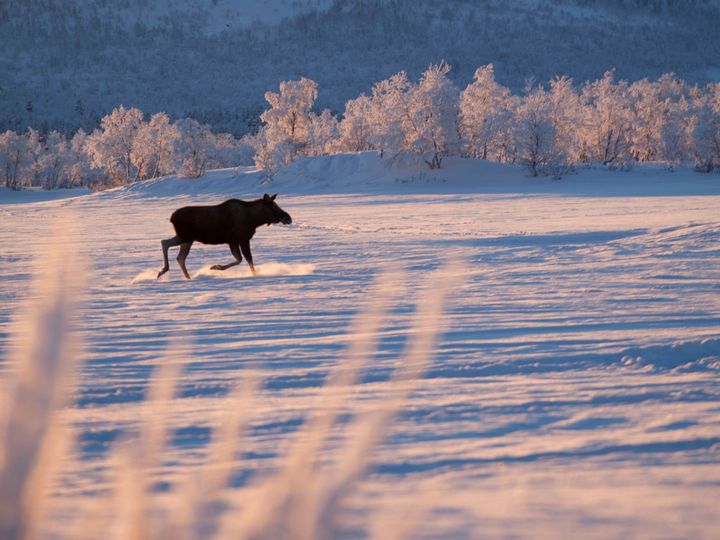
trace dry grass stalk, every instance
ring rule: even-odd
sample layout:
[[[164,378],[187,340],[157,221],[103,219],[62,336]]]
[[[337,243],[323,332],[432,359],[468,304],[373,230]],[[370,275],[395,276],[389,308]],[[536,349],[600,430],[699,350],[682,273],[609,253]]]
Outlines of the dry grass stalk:
[[[443,329],[443,314],[449,295],[460,286],[459,273],[450,266],[431,279],[418,304],[406,350],[391,381],[385,387],[377,409],[339,428],[340,415],[347,407],[347,399],[360,374],[375,352],[381,329],[403,277],[398,271],[382,275],[375,287],[367,307],[358,317],[351,332],[347,353],[320,392],[317,403],[276,472],[250,487],[259,494],[242,507],[239,502],[243,490],[231,490],[228,486],[240,440],[250,421],[259,382],[250,378],[226,398],[222,418],[209,447],[204,465],[179,480],[170,493],[158,494],[153,487],[170,436],[171,416],[183,352],[172,348],[159,363],[149,389],[144,422],[136,439],[125,437],[115,445],[110,457],[114,477],[110,493],[98,495],[80,514],[74,530],[83,538],[111,537],[118,540],[187,539],[212,538],[314,540],[334,538],[344,530],[340,519],[343,503],[367,471],[372,453],[429,365],[438,338]],[[0,522],[4,538],[22,538],[40,521],[37,509],[54,463],[40,469],[42,451],[69,434],[53,431],[53,414],[67,399],[67,378],[74,359],[68,357],[68,331],[74,292],[67,284],[80,274],[66,269],[44,279],[33,330],[37,339],[25,338],[18,357],[17,388],[6,412],[6,433],[16,435],[4,450],[1,495]],[[319,462],[337,430],[344,432],[344,441],[328,467]],[[403,538],[413,527],[394,527],[394,538]],[[30,415],[40,421],[23,423]],[[423,510],[430,506],[423,496]]]
[[[67,428],[58,425],[57,411],[67,404],[70,394],[70,387],[79,356],[79,345],[72,332],[74,320],[84,282],[85,269],[76,246],[66,239],[73,233],[65,227],[61,227],[69,236],[52,238],[49,244],[50,248],[39,261],[31,293],[13,326],[18,344],[7,361],[13,370],[9,384],[10,392],[0,412],[0,430],[2,437],[0,448],[0,537],[9,540],[27,538],[35,535],[36,528],[47,502],[47,494],[54,475],[68,447]],[[63,216],[62,223],[76,223],[72,216]]]

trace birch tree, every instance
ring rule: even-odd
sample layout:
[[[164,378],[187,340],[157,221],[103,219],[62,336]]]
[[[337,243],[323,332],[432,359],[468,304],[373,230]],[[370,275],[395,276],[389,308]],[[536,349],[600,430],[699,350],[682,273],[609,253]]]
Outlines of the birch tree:
[[[180,136],[179,128],[171,123],[167,113],[158,113],[153,115],[147,123],[141,123],[133,140],[132,153],[132,162],[137,171],[137,178],[154,178],[171,173],[174,169],[175,153],[175,145]]]
[[[479,67],[475,72],[473,82],[460,94],[459,117],[460,132],[464,142],[465,151],[469,157],[484,159],[494,159],[502,161],[507,157],[507,151],[511,128],[513,112],[517,104],[509,89],[499,84],[495,80],[493,64]]]
[[[256,150],[255,161],[260,168],[273,172],[295,160],[296,158],[306,154],[311,120],[310,116],[312,107],[317,96],[317,84],[310,79],[302,78],[300,80],[280,82],[279,93],[267,92],[264,97],[271,107],[261,114],[260,118],[263,123],[263,127],[253,141]]]
[[[105,171],[109,178],[118,183],[128,183],[138,179],[142,168],[136,166],[138,159],[135,154],[137,148],[134,143],[137,135],[143,124],[143,114],[139,109],[120,106],[101,119],[101,126],[90,135],[86,142],[86,150],[91,159],[92,165]]]
[[[450,151],[457,149],[459,142],[458,124],[459,92],[455,85],[446,77],[450,69],[450,65],[443,63],[429,67],[422,75],[418,84],[410,92],[410,97],[405,120],[405,144],[407,149],[424,156],[426,162],[431,169],[440,168],[443,156]]]
[[[26,140],[23,136],[13,131],[8,130],[0,135],[0,166],[2,171],[5,187],[15,190],[20,189],[22,182],[22,169],[26,164],[28,155]]]

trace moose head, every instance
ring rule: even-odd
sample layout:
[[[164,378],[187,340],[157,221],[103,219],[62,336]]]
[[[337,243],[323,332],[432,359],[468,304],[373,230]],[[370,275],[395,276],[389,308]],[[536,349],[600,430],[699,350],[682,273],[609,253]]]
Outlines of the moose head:
[[[270,196],[266,192],[261,200],[270,213],[268,217],[267,225],[278,223],[288,225],[292,223],[292,219],[290,215],[279,207],[275,201],[277,193]]]

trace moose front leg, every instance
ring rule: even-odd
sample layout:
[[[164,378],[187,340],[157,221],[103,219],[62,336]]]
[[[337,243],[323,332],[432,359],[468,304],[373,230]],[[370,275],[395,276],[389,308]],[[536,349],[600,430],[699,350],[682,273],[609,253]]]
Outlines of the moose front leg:
[[[249,240],[240,242],[240,247],[242,254],[245,258],[250,268],[252,275],[256,277],[256,273],[253,262],[252,253],[251,253]]]
[[[191,277],[187,271],[185,264],[186,258],[192,246],[192,242],[186,242],[181,244],[180,250],[178,255],[176,259],[186,279],[191,279]]]
[[[170,239],[162,240],[161,243],[163,254],[164,266],[159,272],[157,278],[159,278],[169,270],[168,252],[168,248],[180,245],[182,242],[178,236],[176,236]]]
[[[231,252],[235,259],[235,261],[231,263],[224,265],[217,264],[212,266],[210,270],[225,270],[229,268],[240,264],[242,260],[242,256],[239,248],[237,244],[230,243],[229,245]]]

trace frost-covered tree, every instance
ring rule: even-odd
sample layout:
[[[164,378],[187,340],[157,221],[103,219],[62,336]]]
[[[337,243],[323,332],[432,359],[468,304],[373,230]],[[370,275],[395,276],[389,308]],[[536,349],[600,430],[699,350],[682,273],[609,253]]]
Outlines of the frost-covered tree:
[[[41,185],[44,189],[54,189],[62,187],[68,187],[70,180],[70,171],[71,157],[68,143],[64,135],[56,131],[52,131],[45,138],[39,158],[36,175]]]
[[[658,108],[660,119],[660,158],[669,163],[678,165],[691,157],[691,140],[692,122],[691,105],[689,101],[689,89],[686,84],[672,73],[665,73],[657,82],[659,103]]]
[[[13,132],[0,133],[0,162],[2,166],[6,186],[15,189],[25,186],[37,186],[46,189],[53,189],[72,185],[71,174],[73,153],[64,135],[54,130],[43,136],[37,130],[29,129],[24,135],[19,135]]]
[[[84,130],[80,129],[75,134],[69,144],[69,170],[68,179],[70,187],[82,185],[92,186],[101,180],[101,170],[97,168],[93,167],[91,158],[86,149],[87,140],[89,136]]]
[[[308,147],[307,154],[315,156],[324,155],[334,153],[338,145],[339,133],[339,122],[329,109],[324,109],[320,115],[311,113],[309,117],[308,136]]]
[[[182,119],[175,122],[180,135],[176,142],[175,154],[176,158],[176,169],[179,176],[190,178],[196,178],[204,175],[212,158],[213,148],[213,135],[208,125],[200,123],[193,119]]]
[[[694,124],[691,131],[693,157],[696,170],[703,172],[720,171],[720,83],[714,83],[707,86],[704,95],[697,97],[695,105],[696,114]]]
[[[632,155],[638,161],[651,161],[662,160],[672,164],[678,164],[690,158],[691,135],[693,118],[688,87],[671,73],[663,75],[656,83],[645,79],[637,81],[630,86],[632,124]]]
[[[260,118],[264,125],[253,140],[256,151],[255,161],[260,168],[270,171],[276,171],[281,167],[290,163],[298,157],[306,154],[311,120],[311,110],[317,95],[317,83],[309,79],[302,78],[296,81],[285,81],[280,83],[280,93],[268,92],[264,96],[271,108],[262,113]]]
[[[580,98],[573,85],[572,80],[566,77],[557,77],[550,82],[549,97],[552,107],[552,122],[554,133],[554,145],[558,154],[563,156],[563,160],[567,163],[579,163],[582,151],[582,143],[578,134],[586,120],[583,116],[583,112],[580,102]]]
[[[627,165],[630,160],[632,117],[630,109],[630,97],[627,82],[623,81],[614,82],[614,71],[607,71],[602,79],[584,85],[581,95],[585,119],[580,132],[582,148],[580,156],[581,161],[601,163],[605,165]]]
[[[395,154],[403,149],[407,135],[406,128],[407,122],[413,113],[411,109],[413,92],[417,88],[410,83],[405,72],[400,72],[387,79],[374,84],[367,112],[368,126],[367,140],[372,148],[378,151],[381,157],[387,152]]]
[[[692,131],[694,118],[691,112],[691,105],[683,95],[677,102],[668,100],[662,103],[662,120],[660,132],[661,154],[663,160],[672,165],[679,165],[691,157]]]
[[[0,134],[0,165],[2,172],[5,187],[15,190],[20,188],[22,184],[22,170],[26,165],[28,157],[27,143],[25,137],[13,131],[8,130]]]
[[[503,160],[507,157],[507,150],[509,145],[513,111],[517,104],[509,89],[499,84],[495,80],[493,64],[480,67],[475,71],[474,80],[461,94],[459,108],[460,131],[467,155],[477,158]]]
[[[212,134],[209,138],[210,145],[209,167],[214,168],[224,168],[237,166],[240,162],[241,143],[234,138],[232,134],[228,133]]]
[[[404,123],[406,149],[427,157],[425,161],[431,169],[440,168],[442,160],[442,156],[457,149],[459,142],[458,123],[459,91],[447,76],[451,66],[443,62],[429,67],[422,75],[418,84],[410,90],[409,102]]]
[[[642,79],[633,83],[629,88],[632,110],[632,116],[633,120],[631,136],[631,152],[634,159],[641,162],[660,160],[660,142],[661,118],[658,105],[659,100],[657,84],[646,79]]]
[[[155,113],[147,123],[141,123],[133,140],[132,155],[132,162],[136,169],[138,178],[155,178],[173,172],[175,163],[175,144],[180,136],[179,128],[171,123],[167,113]]]
[[[300,156],[298,148],[291,143],[288,139],[280,139],[272,138],[266,131],[261,129],[257,134],[248,138],[248,140],[255,152],[253,158],[255,165],[260,169],[273,173],[293,161],[293,159]]]
[[[25,140],[27,155],[27,166],[21,170],[22,184],[28,186],[37,186],[42,185],[42,158],[45,151],[45,140],[39,131],[32,128],[28,128],[25,135]]]
[[[560,168],[564,160],[563,154],[555,145],[556,132],[553,125],[553,104],[550,94],[541,87],[529,90],[516,110],[514,121],[513,138],[516,154],[516,161],[527,169],[532,176],[537,176],[541,174],[552,174],[558,176],[561,172]]]
[[[103,169],[111,180],[117,182],[129,182],[137,179],[141,169],[136,167],[135,146],[135,139],[143,123],[143,114],[139,109],[120,106],[101,119],[101,126],[88,137],[86,143],[86,150],[94,167]]]
[[[339,147],[342,151],[355,152],[371,150],[373,148],[370,141],[371,133],[371,98],[365,95],[362,95],[357,98],[347,101],[342,119],[339,126]]]

